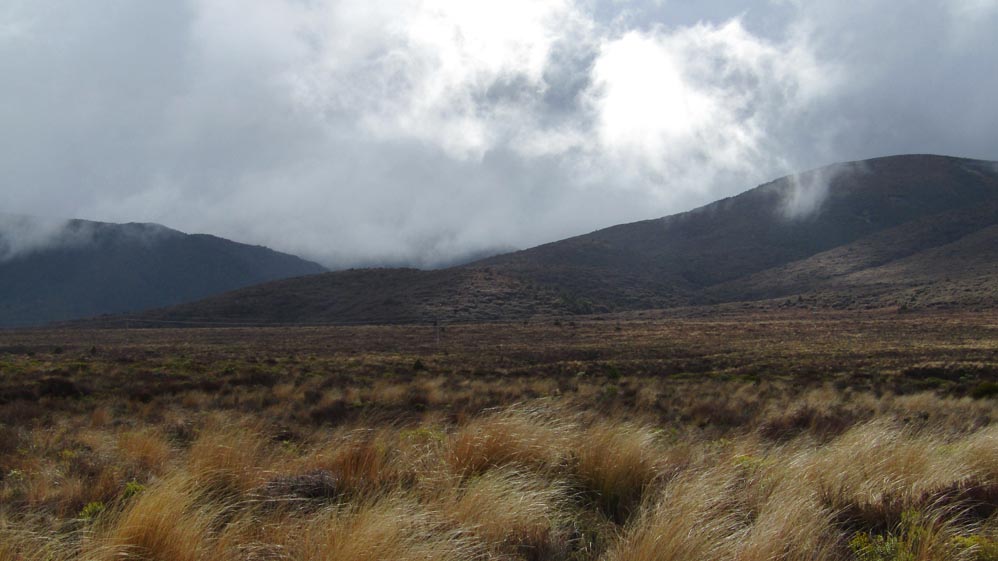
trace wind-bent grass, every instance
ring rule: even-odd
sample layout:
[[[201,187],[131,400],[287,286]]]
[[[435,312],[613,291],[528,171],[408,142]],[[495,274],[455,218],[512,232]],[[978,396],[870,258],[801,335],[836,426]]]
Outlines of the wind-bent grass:
[[[829,352],[826,326],[795,322],[779,340],[792,340],[801,328],[813,331],[812,354],[785,356],[747,340],[726,341],[742,323],[702,340],[693,321],[688,330],[633,325],[618,354],[605,338],[618,336],[612,325],[556,326],[561,339],[532,353],[515,342],[498,353],[426,354],[419,369],[389,341],[381,353],[353,355],[353,340],[330,358],[323,332],[297,331],[265,353],[248,344],[171,362],[182,346],[171,347],[150,366],[141,361],[158,346],[123,347],[119,354],[94,354],[87,372],[55,374],[67,353],[10,359],[18,369],[0,371],[0,561],[281,561],[372,560],[457,561],[998,561],[998,400],[974,391],[994,377],[995,328],[983,324],[957,332],[933,330],[918,347],[855,346],[856,337]],[[75,397],[44,395],[36,379],[61,375],[66,383],[106,385]],[[284,340],[313,336],[306,350],[285,351]],[[912,330],[895,333],[893,320],[878,335],[908,340]],[[927,356],[920,349],[942,337]],[[151,393],[139,383],[157,384]]]
[[[355,429],[313,434],[291,447],[259,425],[234,416],[209,416],[189,445],[163,452],[163,439],[151,427],[100,440],[91,431],[81,438],[91,443],[116,442],[120,461],[136,466],[149,448],[166,459],[160,473],[101,503],[63,518],[58,486],[39,491],[42,480],[8,473],[3,483],[6,500],[0,512],[0,561],[55,560],[117,561],[124,560],[171,561],[377,559],[425,560],[494,559],[640,561],[720,560],[757,561],[859,560],[866,561],[990,560],[998,535],[998,433],[992,425],[970,430],[882,415],[852,426],[830,440],[823,431],[805,431],[792,440],[762,438],[750,426],[742,435],[717,440],[660,431],[649,424],[593,418],[547,400],[491,412],[452,426],[435,424],[406,428]],[[28,505],[46,505],[39,492],[53,502],[47,521]]]

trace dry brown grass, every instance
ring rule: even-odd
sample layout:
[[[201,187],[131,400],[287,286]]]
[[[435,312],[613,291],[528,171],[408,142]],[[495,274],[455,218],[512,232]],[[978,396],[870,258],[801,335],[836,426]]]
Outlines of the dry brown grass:
[[[679,467],[671,462],[671,455],[667,454],[653,428],[624,423],[601,420],[579,433],[572,446],[574,461],[573,467],[582,489],[589,494],[601,510],[617,522],[623,522],[640,505],[645,491],[658,476],[670,473]]]
[[[387,559],[396,559],[402,561],[454,561],[474,559],[481,556],[479,547],[460,532],[442,528],[436,517],[403,497],[390,497],[374,503],[336,511],[313,520],[305,527],[299,540],[290,545],[290,558],[317,561],[331,559],[350,559],[358,561],[377,561]]]
[[[130,503],[119,516],[108,524],[90,546],[100,559],[110,561],[121,559],[139,559],[153,561],[199,561],[207,550],[206,543],[218,506],[211,503],[198,505],[199,498],[194,489],[195,485],[184,474],[165,481],[143,492]]]
[[[268,452],[269,446],[263,435],[255,426],[229,422],[222,419],[212,419],[210,424],[192,444],[187,455],[187,469],[194,481],[204,488],[225,493],[241,493],[257,487],[264,479],[267,465],[273,458]]]
[[[291,447],[274,444],[263,429],[236,416],[208,416],[197,436],[161,478],[154,477],[130,496],[120,493],[78,522],[69,534],[53,525],[47,542],[42,519],[23,516],[49,510],[53,520],[77,517],[59,506],[84,490],[83,479],[65,480],[50,472],[31,476],[22,493],[7,494],[5,505],[21,501],[20,510],[0,509],[0,560],[9,561],[39,558],[75,560],[219,561],[241,559],[544,559],[624,561],[712,560],[733,559],[741,561],[856,559],[859,535],[877,545],[887,539],[905,551],[881,561],[969,559],[975,550],[957,545],[956,536],[970,543],[994,526],[997,442],[993,426],[965,432],[938,425],[913,426],[885,417],[861,423],[830,439],[805,433],[788,442],[761,439],[755,431],[717,441],[664,434],[649,425],[626,421],[592,420],[542,402],[489,413],[458,425],[346,430],[313,435]]]
[[[323,473],[329,476],[336,486],[336,493],[355,498],[399,486],[406,478],[413,479],[415,468],[408,465],[397,443],[397,431],[383,430],[352,430],[333,437],[296,462],[299,473]]]
[[[118,436],[117,446],[124,460],[132,464],[140,477],[147,477],[153,475],[160,475],[168,466],[172,453],[170,445],[157,430],[146,429],[135,431],[128,431]]]
[[[489,549],[498,554],[520,554],[531,559],[547,559],[558,554],[566,547],[565,516],[567,505],[567,490],[563,482],[550,480],[533,472],[505,469],[491,471],[462,484],[456,482],[452,489],[443,491],[442,496],[431,502],[443,517],[479,540]]]
[[[998,544],[998,401],[972,397],[973,390],[997,373],[998,321],[933,323],[908,319],[855,326],[796,318],[788,324],[636,322],[619,330],[606,323],[454,328],[469,348],[429,349],[402,327],[375,344],[375,327],[343,332],[300,330],[261,345],[246,332],[106,334],[97,354],[71,350],[0,357],[0,561],[216,561],[355,560],[624,561],[709,560],[764,561],[996,561]],[[56,376],[89,391],[73,398],[41,394],[37,379]]]
[[[512,465],[542,470],[549,470],[560,464],[569,450],[568,443],[572,422],[560,419],[545,408],[515,407],[472,420],[451,436],[446,452],[446,459],[452,470],[463,475],[478,475],[492,468]]]
[[[738,497],[725,467],[696,473],[683,474],[670,482],[652,507],[631,525],[621,539],[607,554],[607,561],[678,561],[691,559],[714,560],[726,559],[733,543],[739,540],[743,531],[739,520]]]

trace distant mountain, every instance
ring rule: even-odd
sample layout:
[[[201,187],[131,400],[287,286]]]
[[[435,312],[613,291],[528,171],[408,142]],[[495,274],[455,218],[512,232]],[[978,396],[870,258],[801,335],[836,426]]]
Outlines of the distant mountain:
[[[0,327],[43,324],[47,322],[134,311],[177,304],[271,280],[326,272],[320,265],[262,247],[242,244],[209,235],[190,235],[155,224],[114,224],[79,220],[61,221],[13,215],[0,215]]]
[[[772,304],[842,307],[998,307],[998,163],[930,155],[906,155],[833,165],[773,181],[741,194],[686,213],[608,228],[584,235],[443,270],[382,269],[354,270],[274,282],[151,313],[149,319],[197,321],[298,322],[519,319],[538,315],[605,312],[764,300]]]

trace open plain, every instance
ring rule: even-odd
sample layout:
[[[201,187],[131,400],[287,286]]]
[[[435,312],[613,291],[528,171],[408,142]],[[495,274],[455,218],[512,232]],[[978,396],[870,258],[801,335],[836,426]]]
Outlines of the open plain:
[[[604,560],[777,559],[890,560],[998,559],[998,314],[991,312],[913,313],[792,311],[680,317],[655,314],[482,324],[185,329],[25,330],[0,333],[0,560],[90,560],[547,559]]]

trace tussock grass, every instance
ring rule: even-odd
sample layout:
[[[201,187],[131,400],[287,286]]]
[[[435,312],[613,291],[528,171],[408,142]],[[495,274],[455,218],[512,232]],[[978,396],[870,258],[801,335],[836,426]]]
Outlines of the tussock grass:
[[[712,560],[725,558],[731,547],[731,543],[740,539],[742,533],[736,496],[726,467],[678,476],[668,484],[657,501],[630,526],[621,539],[607,554],[606,561],[676,561],[692,559]]]
[[[454,472],[469,476],[481,474],[492,468],[509,465],[527,467],[539,470],[549,470],[561,464],[569,448],[573,421],[561,419],[546,407],[546,403],[536,408],[515,407],[472,420],[452,435],[446,450],[446,461]]]
[[[120,454],[124,457],[125,461],[131,463],[140,476],[160,475],[168,466],[172,453],[169,443],[156,430],[144,429],[146,430],[128,431],[118,436],[117,444]]]
[[[324,561],[330,559],[349,559],[357,561],[378,561],[388,559],[403,561],[459,561],[485,558],[482,548],[459,530],[449,530],[441,524],[438,518],[404,497],[388,497],[372,503],[333,511],[309,521],[295,540],[286,546],[290,558],[306,561]]]
[[[905,416],[882,415],[855,424],[833,437],[813,426],[792,439],[769,440],[750,426],[741,434],[714,440],[692,432],[665,431],[648,422],[609,420],[545,400],[497,410],[453,424],[432,423],[410,427],[346,428],[309,434],[294,442],[275,439],[273,429],[239,415],[212,413],[201,419],[191,444],[174,448],[151,426],[103,437],[88,425],[73,450],[119,454],[116,461],[137,466],[145,456],[163,458],[158,472],[100,501],[91,501],[86,491],[100,479],[114,480],[132,472],[102,465],[87,478],[76,466],[83,452],[57,454],[59,463],[21,460],[21,470],[3,479],[4,505],[0,510],[0,561],[24,561],[28,559],[184,561],[312,559],[491,559],[639,561],[699,560],[782,561],[836,560],[891,561],[972,559],[995,539],[998,437],[993,425],[977,428],[905,421]],[[28,435],[27,441],[67,450],[45,435]]]
[[[396,445],[398,438],[396,430],[352,430],[334,437],[311,453],[295,462],[299,473],[325,474],[336,488],[336,493],[356,498],[399,486],[406,477],[410,480],[415,477],[414,469],[410,468]]]
[[[672,458],[661,445],[654,429],[627,423],[600,421],[578,433],[572,446],[573,468],[581,488],[607,516],[618,522],[623,522],[640,505],[645,491],[659,475],[670,473],[679,467],[671,462]]]
[[[887,422],[878,420],[855,427],[834,442],[810,455],[804,474],[820,492],[825,500],[847,523],[866,528],[881,528],[898,524],[904,512],[911,509],[923,510],[951,502],[960,487],[976,480],[973,467],[966,455],[956,455],[957,450],[980,438],[977,434],[956,441],[931,431],[897,427]]]
[[[227,494],[236,494],[245,492],[260,485],[265,477],[266,462],[273,458],[268,453],[268,443],[257,427],[224,424],[224,420],[212,420],[211,424],[194,442],[187,453],[187,469],[193,481],[207,490]]]
[[[530,559],[549,559],[563,553],[568,546],[566,511],[567,491],[564,483],[550,480],[533,472],[509,469],[491,471],[463,483],[456,483],[432,503],[443,517],[484,543],[487,548],[498,554],[520,554]]]
[[[194,492],[195,482],[182,475],[165,481],[144,492],[126,507],[116,519],[108,523],[108,528],[100,530],[100,535],[92,546],[98,561],[111,561],[123,559],[139,559],[151,561],[197,561],[203,558],[207,548],[206,543],[217,511],[224,510],[223,506],[213,502],[199,503],[199,496]]]
[[[271,561],[310,560],[655,561],[997,561],[998,534],[998,401],[972,391],[993,377],[998,325],[982,320],[968,327],[891,319],[870,332],[816,321],[806,318],[741,337],[742,322],[636,322],[617,330],[608,322],[531,326],[447,327],[483,343],[477,350],[439,350],[401,328],[366,328],[345,332],[322,330],[275,331],[269,348],[254,330],[184,334],[113,333],[98,354],[46,354],[0,358],[0,561]],[[88,397],[41,395],[35,385],[64,361],[92,361],[84,376],[64,367],[66,380],[93,390]],[[778,343],[760,344],[759,332]]]

